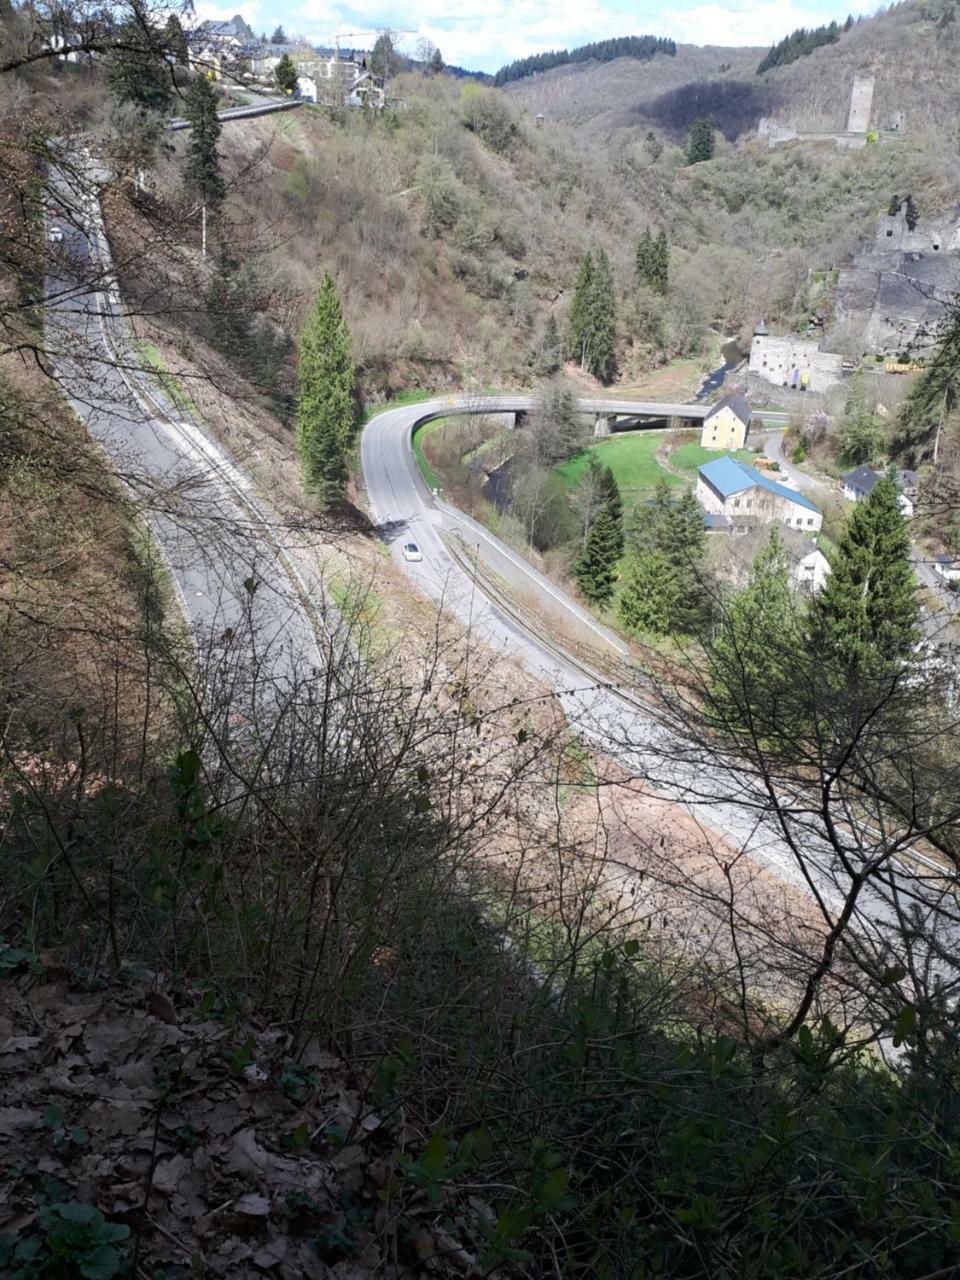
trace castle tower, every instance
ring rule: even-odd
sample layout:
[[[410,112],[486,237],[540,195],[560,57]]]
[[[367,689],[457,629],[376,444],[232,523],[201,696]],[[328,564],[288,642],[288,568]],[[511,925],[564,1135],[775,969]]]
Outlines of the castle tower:
[[[864,134],[869,130],[875,84],[875,78],[871,76],[855,76],[851,93],[849,113],[846,132]]]

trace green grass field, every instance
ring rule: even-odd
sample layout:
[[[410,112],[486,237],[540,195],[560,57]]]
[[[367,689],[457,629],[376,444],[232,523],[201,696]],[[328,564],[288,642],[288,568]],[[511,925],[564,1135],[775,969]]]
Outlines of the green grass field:
[[[679,447],[670,454],[671,466],[690,475],[691,479],[695,479],[698,468],[708,462],[725,455],[723,451],[706,449],[695,443],[691,443]],[[752,465],[758,456],[750,450],[729,451],[731,456],[737,460]]]
[[[566,486],[571,489],[586,467],[591,452],[595,452],[600,461],[609,466],[625,499],[634,499],[653,490],[660,479],[665,478],[670,485],[677,488],[686,487],[685,482],[678,477],[664,471],[657,462],[655,455],[664,438],[664,432],[651,432],[643,434],[607,438],[591,446],[555,469]]]
[[[413,450],[422,474],[428,485],[432,488],[442,488],[441,478],[435,473],[423,451],[423,440],[429,435],[443,430],[446,424],[446,419],[433,419],[419,427],[413,434]]]

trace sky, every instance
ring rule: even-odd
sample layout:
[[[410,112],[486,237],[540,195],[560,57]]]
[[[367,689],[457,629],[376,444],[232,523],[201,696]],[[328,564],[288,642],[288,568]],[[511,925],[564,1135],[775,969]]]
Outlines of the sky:
[[[351,40],[359,46],[372,44],[377,29],[411,30],[397,41],[412,55],[419,39],[427,38],[439,47],[446,62],[491,73],[513,59],[550,49],[567,48],[619,35],[648,34],[670,37],[681,43],[768,46],[799,26],[816,26],[835,18],[842,21],[848,12],[825,0],[728,0],[725,4],[690,0],[664,0],[666,7],[660,9],[648,0],[348,0],[193,0],[199,18],[228,18],[239,12],[259,34],[282,24],[287,34],[303,34],[312,44],[330,43],[334,32],[374,32]],[[865,10],[862,5],[853,5],[854,14]]]

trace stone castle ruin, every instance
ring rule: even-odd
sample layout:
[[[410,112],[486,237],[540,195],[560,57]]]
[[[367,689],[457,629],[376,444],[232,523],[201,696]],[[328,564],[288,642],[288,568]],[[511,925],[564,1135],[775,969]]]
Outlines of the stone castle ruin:
[[[876,83],[874,75],[858,75],[853,79],[845,131],[801,132],[789,124],[762,116],[758,124],[758,136],[765,139],[769,147],[792,141],[832,141],[838,146],[856,148],[865,146],[872,129],[878,140],[895,138],[904,132],[905,118],[903,111],[896,111],[882,124],[871,124]]]
[[[892,357],[901,353],[920,355],[935,343],[938,327],[946,312],[948,299],[960,289],[960,211],[934,220],[919,220],[911,231],[905,200],[893,215],[883,214],[879,216],[874,240],[856,255],[851,266],[840,271],[837,285],[836,320],[864,323],[863,351]]]
[[[850,134],[866,134],[870,126],[875,85],[875,78],[871,76],[856,76],[853,83],[846,132]]]

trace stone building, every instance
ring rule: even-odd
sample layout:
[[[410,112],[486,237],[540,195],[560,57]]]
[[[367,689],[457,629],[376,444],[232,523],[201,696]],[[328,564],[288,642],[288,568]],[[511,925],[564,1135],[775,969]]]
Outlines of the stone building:
[[[699,467],[696,492],[697,500],[708,515],[726,516],[734,530],[745,530],[779,521],[790,528],[799,529],[808,534],[819,532],[822,524],[822,515],[818,508],[804,496],[771,479],[752,467],[738,462],[727,454]]]
[[[871,76],[856,76],[853,83],[847,125],[847,132],[853,134],[860,133],[864,134],[869,130],[875,85],[875,78]]]
[[[820,392],[838,383],[842,376],[843,357],[839,354],[822,351],[817,342],[802,339],[794,335],[774,337],[762,332],[756,332],[752,340],[748,369],[750,373],[775,386]]]

